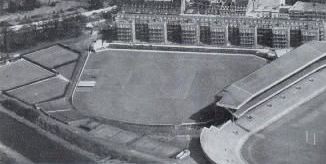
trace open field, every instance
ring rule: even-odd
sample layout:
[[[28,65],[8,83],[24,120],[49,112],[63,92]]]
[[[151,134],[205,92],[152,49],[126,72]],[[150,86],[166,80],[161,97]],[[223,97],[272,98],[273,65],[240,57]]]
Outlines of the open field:
[[[76,60],[77,60],[79,56],[78,53],[76,53],[58,45],[56,45],[50,47],[33,52],[26,55],[24,55],[24,57],[32,61],[40,64],[48,68],[53,68],[60,65]]]
[[[74,105],[79,109],[87,113],[109,119],[141,124],[173,124],[190,123],[206,121],[214,117],[211,113],[209,117],[199,114],[212,112],[215,108],[212,104],[215,100],[215,94],[231,83],[249,74],[264,65],[266,61],[256,56],[244,55],[222,55],[189,52],[185,53],[173,52],[135,51],[119,50],[110,50],[91,55],[84,72],[87,72],[87,76],[96,81],[96,87],[89,92],[76,92],[74,99]],[[90,75],[91,72],[97,72],[94,76]],[[83,81],[88,79],[82,77]]]
[[[281,163],[294,164],[308,164],[306,163],[322,164],[326,159],[326,132],[325,122],[326,110],[326,101],[325,103],[326,91],[324,93],[305,104],[297,108],[297,109],[290,113],[274,124],[261,131],[249,139],[244,146],[242,152],[244,157],[249,163],[256,164],[262,163],[267,164]]]
[[[30,62],[23,59],[11,63],[7,65],[0,66],[0,90],[6,90],[29,83],[30,83],[49,77],[54,75],[53,73],[34,64]]]

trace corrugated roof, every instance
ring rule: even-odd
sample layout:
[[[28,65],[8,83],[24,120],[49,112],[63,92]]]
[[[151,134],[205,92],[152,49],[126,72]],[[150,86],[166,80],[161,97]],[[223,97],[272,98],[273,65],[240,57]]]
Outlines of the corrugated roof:
[[[219,106],[233,109],[237,110],[252,99],[258,95],[269,89],[298,72],[304,69],[308,66],[317,61],[326,55],[326,42],[319,42],[315,41],[306,44],[286,54],[269,64],[265,66],[246,77],[234,83],[228,87],[224,89],[221,93],[222,99],[216,104]]]

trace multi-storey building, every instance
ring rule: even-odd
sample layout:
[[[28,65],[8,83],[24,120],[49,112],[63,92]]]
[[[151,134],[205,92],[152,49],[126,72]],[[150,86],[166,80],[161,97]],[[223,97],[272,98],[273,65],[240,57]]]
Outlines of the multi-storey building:
[[[9,0],[1,0],[0,3],[0,13],[2,13],[6,11],[9,7]]]
[[[286,27],[275,27],[272,29],[273,35],[273,40],[272,38],[273,42],[272,42],[273,44],[273,48],[289,48],[290,46],[290,29]]]
[[[219,25],[215,24],[211,24],[210,27],[210,37],[211,43],[209,44],[213,45],[217,45],[222,46],[227,44],[228,40],[228,27],[226,26]]]
[[[177,21],[168,21],[167,24],[167,40],[170,42],[177,43],[181,43],[182,41],[181,35],[182,31],[180,23]]]
[[[123,21],[121,20],[116,22],[116,30],[117,34],[116,35],[118,41],[130,42],[134,40],[134,39],[133,35],[135,35],[134,32],[133,28],[134,24],[132,22],[128,21]]]
[[[199,32],[198,27],[200,26],[196,23],[182,23],[181,26],[181,35],[182,43],[185,44],[190,44],[192,45],[197,44],[199,43],[199,39],[201,39],[197,36],[199,36]]]
[[[219,3],[213,3],[200,10],[199,11],[200,14],[214,15],[227,16],[245,16],[246,12],[246,6],[239,6],[235,5],[227,6],[220,5]]]
[[[200,42],[206,44],[210,44],[211,42],[211,35],[210,26],[208,22],[203,22],[205,23],[200,23]]]
[[[302,43],[306,43],[314,40],[320,40],[319,37],[320,36],[319,31],[318,29],[306,29],[308,30],[303,30],[301,31],[302,37]]]
[[[148,14],[172,14],[170,15],[176,14],[180,14],[180,12],[181,0],[122,0],[120,1],[119,2],[121,7],[121,11],[124,13],[129,13]]]
[[[136,34],[135,32],[136,38],[137,40],[143,42],[148,42],[149,40],[149,36],[148,21],[146,20],[139,20],[135,22],[135,30]]]
[[[168,41],[176,43],[195,44],[201,43],[205,44],[218,45],[230,44],[236,46],[252,47],[256,45],[279,48],[286,47],[295,47],[303,43],[303,36],[302,31],[308,32],[311,31],[314,35],[318,35],[318,37],[310,37],[319,40],[324,40],[324,24],[322,20],[313,21],[303,20],[273,19],[266,19],[250,18],[246,17],[242,18],[238,17],[215,17],[200,15],[154,15],[132,14],[117,14],[117,20],[146,20],[150,22],[164,22],[167,24],[165,29],[167,38]],[[289,33],[287,30],[286,31],[289,36],[278,36],[279,31],[283,31],[277,29],[284,29],[289,29]],[[249,29],[256,29],[256,34],[246,31],[249,26]],[[253,38],[255,38],[255,42],[253,42]],[[286,40],[286,44],[282,42]],[[318,33],[314,32],[318,30]]]
[[[240,46],[245,47],[255,47],[257,44],[257,27],[253,26],[240,26],[239,31],[240,42]]]
[[[166,37],[165,34],[165,22],[151,22],[148,24],[149,38],[149,42],[156,43],[161,43],[165,42]]]
[[[212,4],[207,7],[203,12],[203,14],[212,15],[220,15],[220,11],[221,5],[216,3],[217,4]]]
[[[229,25],[228,28],[228,40],[231,45],[240,46],[240,35],[239,26]]]
[[[236,6],[230,5],[232,6],[222,6],[219,11],[219,15],[224,16],[245,16],[246,12],[246,6]]]
[[[290,29],[290,46],[293,47],[297,47],[301,45],[302,43],[302,37],[301,30],[297,28],[298,29],[292,28],[294,29]]]
[[[257,28],[257,44],[263,46],[270,47],[274,46],[272,44],[273,34],[272,29],[267,27],[263,28],[265,27],[259,27],[261,28]]]

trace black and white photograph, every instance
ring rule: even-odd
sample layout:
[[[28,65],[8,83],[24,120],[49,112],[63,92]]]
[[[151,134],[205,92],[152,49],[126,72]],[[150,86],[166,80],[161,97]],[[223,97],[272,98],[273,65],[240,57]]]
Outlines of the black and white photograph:
[[[326,0],[0,0],[0,164],[326,164]]]

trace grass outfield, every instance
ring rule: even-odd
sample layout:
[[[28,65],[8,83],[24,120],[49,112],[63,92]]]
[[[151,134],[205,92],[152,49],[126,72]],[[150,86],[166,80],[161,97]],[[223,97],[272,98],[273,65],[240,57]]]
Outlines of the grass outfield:
[[[15,62],[14,62],[7,65],[0,66],[0,90],[6,90],[19,86],[29,83],[37,81],[51,76],[55,74],[34,64],[30,62],[23,59],[21,59]]]
[[[326,96],[326,91],[324,93],[299,107],[277,122],[256,134],[247,141],[243,147],[242,152],[244,158],[250,163],[256,164],[260,163],[269,164],[281,163],[292,164],[323,164],[326,160],[326,125],[325,127],[326,121],[325,119],[326,115],[326,104],[325,100]]]
[[[88,77],[92,77],[91,80],[96,80],[96,87],[90,92],[76,92],[74,99],[74,105],[85,112],[110,119],[142,124],[170,124],[191,123],[201,121],[206,121],[207,117],[199,114],[198,113],[214,110],[211,105],[214,101],[214,96],[226,86],[258,69],[267,62],[262,59],[254,56],[228,55],[218,55],[198,53],[155,52],[149,51],[136,51],[110,50],[91,55],[85,70]],[[92,72],[96,72],[96,78],[88,74]],[[86,76],[81,78],[87,80]],[[213,115],[208,116],[212,119]]]

